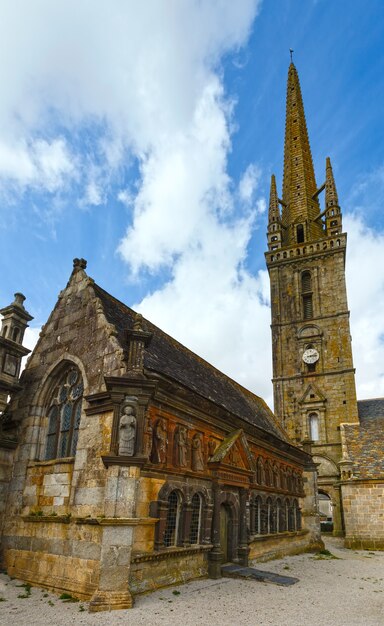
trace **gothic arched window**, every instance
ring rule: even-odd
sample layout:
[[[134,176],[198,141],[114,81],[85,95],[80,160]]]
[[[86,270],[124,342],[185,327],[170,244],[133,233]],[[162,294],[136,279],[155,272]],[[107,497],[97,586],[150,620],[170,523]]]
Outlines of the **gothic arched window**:
[[[196,544],[200,543],[201,526],[202,512],[202,499],[199,493],[195,493],[192,498],[191,505],[191,516],[190,535],[189,540],[190,544]]]
[[[168,497],[168,504],[166,525],[164,533],[164,546],[167,547],[174,546],[178,543],[181,514],[182,501],[181,496],[177,491],[173,490]]]
[[[260,496],[256,496],[251,499],[250,506],[250,530],[251,534],[261,534],[261,500]]]
[[[270,534],[276,533],[276,508],[274,500],[270,498],[268,498],[267,503],[267,533]]]
[[[50,398],[48,406],[48,428],[46,450],[45,456],[46,460],[74,456],[76,451],[81,414],[81,410],[83,390],[83,380],[77,367],[73,366],[65,370],[59,379]]]

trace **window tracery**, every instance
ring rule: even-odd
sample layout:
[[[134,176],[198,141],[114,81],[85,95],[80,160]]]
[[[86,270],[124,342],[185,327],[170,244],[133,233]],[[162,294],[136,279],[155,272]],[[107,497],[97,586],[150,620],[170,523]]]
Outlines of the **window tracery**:
[[[76,452],[81,415],[83,388],[83,382],[79,371],[77,367],[72,366],[63,373],[59,379],[58,383],[55,387],[48,404],[48,427],[45,460],[74,456]]]

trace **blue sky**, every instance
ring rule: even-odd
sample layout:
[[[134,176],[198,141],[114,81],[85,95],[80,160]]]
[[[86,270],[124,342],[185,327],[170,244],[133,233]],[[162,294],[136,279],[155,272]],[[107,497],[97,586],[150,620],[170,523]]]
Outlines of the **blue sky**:
[[[135,308],[228,374],[271,402],[269,283],[264,264],[266,220],[270,175],[275,172],[279,189],[282,182],[285,94],[290,47],[299,73],[318,185],[324,181],[326,155],[331,157],[349,241],[347,276],[359,397],[384,396],[384,318],[384,271],[378,263],[384,251],[383,191],[384,6],[381,0],[299,0],[175,1],[68,1],[16,0],[0,4],[0,38],[3,50],[0,62],[0,253],[2,272],[0,303],[4,307],[18,290],[27,296],[26,306],[35,319],[27,339],[31,346],[67,281],[74,256],[87,258],[89,274],[112,294]]]

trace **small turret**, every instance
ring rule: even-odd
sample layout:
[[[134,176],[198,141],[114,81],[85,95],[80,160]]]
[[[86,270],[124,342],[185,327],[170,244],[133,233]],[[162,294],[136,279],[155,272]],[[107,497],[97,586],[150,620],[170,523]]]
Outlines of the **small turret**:
[[[330,158],[326,157],[326,170],[325,193],[325,216],[326,232],[328,236],[337,235],[342,232],[342,217],[335,183]]]
[[[275,250],[281,247],[282,243],[281,226],[281,221],[278,196],[277,192],[275,176],[271,175],[271,180],[269,205],[268,224],[268,231],[267,235],[268,239],[268,250]]]
[[[22,357],[28,354],[30,351],[22,345],[24,334],[28,324],[33,318],[26,310],[23,304],[25,299],[24,295],[16,292],[14,301],[9,305],[0,310],[0,314],[3,316],[0,337],[0,412],[3,411],[7,403],[8,396],[14,391],[19,389],[18,379],[20,371],[21,361]]]

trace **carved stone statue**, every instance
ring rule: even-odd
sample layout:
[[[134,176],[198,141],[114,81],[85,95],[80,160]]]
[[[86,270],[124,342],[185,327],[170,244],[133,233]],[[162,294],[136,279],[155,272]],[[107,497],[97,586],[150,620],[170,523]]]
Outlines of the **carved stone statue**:
[[[274,464],[272,469],[273,473],[273,485],[278,488],[280,487],[280,478],[278,466],[275,464]]]
[[[214,440],[210,439],[208,442],[208,450],[209,458],[213,457],[214,454],[216,450],[217,446],[216,442]]]
[[[262,485],[264,485],[266,481],[264,465],[263,461],[261,457],[259,457],[258,462],[258,468],[257,466],[258,472],[258,483]]]
[[[126,456],[133,456],[135,449],[136,427],[136,422],[135,411],[133,407],[129,405],[125,405],[122,409],[119,424],[119,455]]]
[[[147,415],[146,418],[145,422],[144,439],[144,455],[148,458],[152,457],[151,456],[153,444],[153,428],[151,420],[149,415]]]
[[[167,436],[167,431],[166,424],[164,419],[159,419],[156,424],[153,436],[152,459],[153,463],[166,463]]]
[[[187,467],[187,429],[183,426],[179,426],[175,433],[175,464],[180,467]]]
[[[196,433],[192,440],[192,469],[195,471],[202,471],[204,468],[204,463],[202,447],[202,438],[200,434]]]
[[[241,462],[241,457],[239,452],[237,449],[236,445],[233,445],[229,451],[227,457],[227,461],[229,464],[237,467],[242,465]]]

